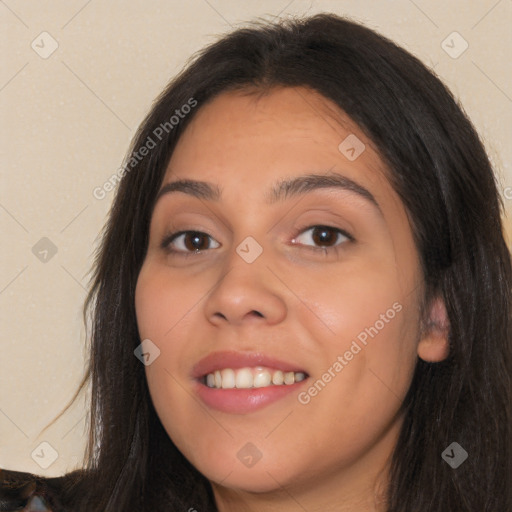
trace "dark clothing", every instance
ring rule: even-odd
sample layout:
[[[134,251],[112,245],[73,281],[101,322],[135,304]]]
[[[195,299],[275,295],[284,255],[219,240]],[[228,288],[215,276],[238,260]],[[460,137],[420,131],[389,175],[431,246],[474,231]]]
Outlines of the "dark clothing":
[[[65,512],[72,511],[72,504],[69,498],[78,485],[86,480],[86,472],[82,470],[77,470],[60,477],[48,478],[29,473],[5,470],[0,470],[0,512]]]

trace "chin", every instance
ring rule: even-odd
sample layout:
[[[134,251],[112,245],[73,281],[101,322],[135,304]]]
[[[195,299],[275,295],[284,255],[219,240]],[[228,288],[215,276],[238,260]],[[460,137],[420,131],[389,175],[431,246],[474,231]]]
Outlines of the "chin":
[[[259,460],[249,467],[246,467],[236,456],[232,458],[224,455],[219,459],[219,463],[215,463],[211,460],[199,459],[198,463],[193,463],[197,470],[201,473],[215,486],[235,490],[254,493],[264,493],[273,492],[280,489],[285,486],[290,482],[296,482],[299,475],[292,474],[291,468],[286,468],[276,461],[269,461]]]
[[[206,475],[210,482],[214,485],[232,490],[258,494],[262,494],[274,492],[281,490],[286,485],[286,481],[282,474],[276,471],[271,471],[267,472],[264,467],[257,470],[255,468],[247,469],[236,468],[228,477],[214,478],[210,478]]]

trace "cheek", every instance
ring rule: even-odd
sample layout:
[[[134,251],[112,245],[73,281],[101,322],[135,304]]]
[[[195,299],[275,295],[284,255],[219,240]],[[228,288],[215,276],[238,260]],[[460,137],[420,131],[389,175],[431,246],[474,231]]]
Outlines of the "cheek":
[[[410,385],[417,359],[415,346],[417,319],[416,307],[411,298],[376,283],[376,292],[369,297],[356,287],[352,295],[339,298],[340,310],[337,323],[330,325],[336,334],[324,335],[322,339],[325,363],[305,391],[299,398],[313,432],[322,432],[326,438],[333,439],[330,446],[337,455],[326,455],[334,465],[336,457],[341,456],[347,461],[355,458],[393,425]]]
[[[300,317],[300,322],[308,322],[311,335],[329,340],[325,348],[334,343],[354,339],[359,335],[364,338],[366,330],[376,327],[378,331],[390,330],[389,325],[395,324],[394,329],[404,318],[412,316],[407,305],[416,300],[414,278],[405,279],[397,274],[395,260],[385,261],[376,257],[364,260],[356,258],[336,267],[328,267],[320,272],[304,272],[298,273],[292,269],[281,276],[298,299],[297,312],[304,310]],[[417,318],[411,318],[406,322],[414,324]],[[412,312],[414,317],[414,306]]]
[[[142,267],[137,283],[135,294],[135,305],[137,322],[141,339],[148,338],[158,344],[165,345],[165,341],[171,336],[174,328],[179,324],[186,324],[188,315],[198,300],[198,294],[202,293],[199,287],[194,288],[194,281],[189,279],[184,282],[177,276],[171,277],[165,267],[149,263]]]
[[[302,286],[297,283],[298,295],[306,298],[308,308],[314,315],[305,309],[303,318],[310,335],[322,350],[323,372],[330,370],[337,378],[324,373],[320,380],[332,382],[330,400],[344,403],[344,408],[372,409],[385,403],[393,409],[398,395],[401,400],[408,390],[416,362],[416,346],[419,317],[417,304],[419,297],[413,278],[403,279],[397,273],[394,262],[375,261],[344,266],[338,273],[321,274],[310,280],[301,279]],[[317,389],[323,389],[320,382]],[[362,401],[356,397],[366,397]]]
[[[171,279],[168,270],[158,265],[154,265],[150,263],[142,267],[137,283],[135,295],[135,306],[140,340],[149,339],[159,348],[159,356],[149,365],[145,367],[148,384],[153,401],[159,413],[166,411],[165,403],[168,398],[174,395],[179,386],[173,386],[176,382],[172,377],[177,375],[177,369],[185,365],[190,357],[187,351],[187,340],[191,337],[185,333],[193,332],[194,327],[193,316],[194,305],[198,302],[197,295],[199,291],[195,290],[191,282],[183,283],[175,278]]]
[[[137,283],[135,294],[135,306],[140,339],[149,339],[156,344],[160,351],[159,356],[149,365],[144,368],[152,402],[162,423],[170,436],[182,449],[187,442],[187,436],[183,436],[182,422],[177,422],[175,417],[180,417],[190,406],[190,395],[184,390],[188,383],[178,370],[186,366],[189,357],[186,333],[194,330],[193,313],[194,304],[197,306],[199,289],[193,285],[193,280],[182,281],[174,274],[171,279],[170,273],[166,267],[148,260],[142,267]],[[198,407],[190,417],[200,416],[202,411]]]

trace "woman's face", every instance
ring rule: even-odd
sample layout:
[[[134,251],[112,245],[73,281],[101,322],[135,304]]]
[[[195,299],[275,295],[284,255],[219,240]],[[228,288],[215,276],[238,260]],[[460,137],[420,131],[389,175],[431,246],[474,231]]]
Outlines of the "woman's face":
[[[326,99],[304,88],[273,89],[268,95],[225,93],[201,108],[182,136],[172,156],[151,221],[148,251],[136,287],[136,311],[141,340],[149,339],[150,364],[146,366],[148,385],[158,414],[171,439],[192,464],[211,481],[217,494],[228,488],[259,492],[273,491],[285,487],[292,493],[351,483],[354,494],[371,485],[391,454],[401,423],[399,408],[410,384],[417,357],[419,334],[419,307],[424,287],[418,257],[404,207],[386,179],[383,163],[362,131]]]

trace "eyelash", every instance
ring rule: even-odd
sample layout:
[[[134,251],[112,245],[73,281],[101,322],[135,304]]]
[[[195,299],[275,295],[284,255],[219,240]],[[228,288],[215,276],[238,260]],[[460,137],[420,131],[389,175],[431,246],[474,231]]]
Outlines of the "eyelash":
[[[317,247],[301,244],[305,249],[311,250],[317,253],[321,253],[326,254],[333,251],[338,252],[340,246],[347,242],[355,242],[353,236],[346,231],[336,227],[320,224],[318,225],[308,225],[296,230],[292,238],[293,241],[301,234],[315,228],[325,229],[334,231],[337,235],[341,235],[348,239],[330,247]],[[191,230],[182,230],[180,231],[171,233],[165,236],[161,242],[160,247],[167,252],[174,255],[178,255],[185,258],[202,254],[208,250],[184,251],[173,249],[170,247],[171,243],[181,236],[192,233],[199,235],[205,235],[213,239],[209,234],[201,231]]]

